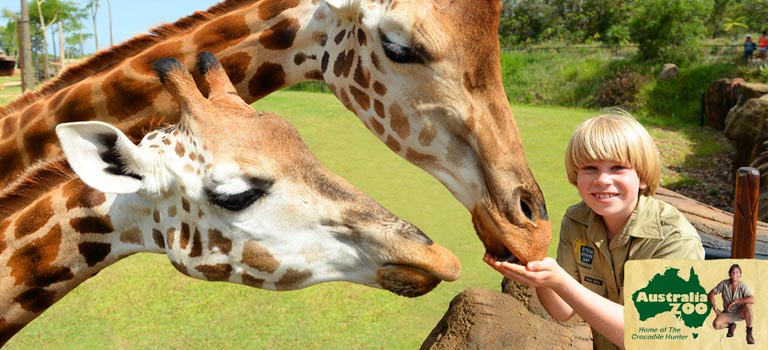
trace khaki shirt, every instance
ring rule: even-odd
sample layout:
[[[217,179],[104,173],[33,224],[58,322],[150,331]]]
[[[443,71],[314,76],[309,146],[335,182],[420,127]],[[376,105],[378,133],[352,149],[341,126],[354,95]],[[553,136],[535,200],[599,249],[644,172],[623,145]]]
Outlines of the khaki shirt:
[[[723,307],[729,304],[734,300],[752,296],[753,294],[749,288],[744,282],[738,281],[737,287],[735,291],[732,291],[731,286],[730,279],[725,279],[712,289],[717,294],[721,294],[723,302]],[[740,304],[738,305],[734,305],[734,310],[729,312],[733,313],[737,313],[740,308],[744,305]]]
[[[651,259],[704,259],[704,251],[698,232],[676,208],[664,202],[651,197],[641,195],[636,208],[620,233],[609,242],[607,231],[600,216],[596,214],[582,201],[568,209],[562,221],[557,256],[557,261],[572,277],[597,294],[623,305],[624,263],[628,260]],[[594,349],[616,349],[612,342],[593,330]]]

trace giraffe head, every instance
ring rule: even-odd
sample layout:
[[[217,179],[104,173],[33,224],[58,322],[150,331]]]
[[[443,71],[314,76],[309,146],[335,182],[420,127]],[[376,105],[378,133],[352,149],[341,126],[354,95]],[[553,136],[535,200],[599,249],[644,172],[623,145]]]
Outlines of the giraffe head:
[[[327,40],[320,53],[322,78],[347,108],[356,113],[367,127],[394,151],[439,179],[471,213],[476,230],[488,253],[502,260],[518,259],[524,262],[544,258],[551,239],[551,229],[542,193],[528,166],[519,134],[501,81],[500,52],[497,33],[501,2],[497,0],[454,1],[450,0],[400,0],[378,1],[352,0],[326,0],[313,17],[327,29]]]
[[[190,276],[208,280],[228,281],[274,290],[296,289],[327,281],[340,280],[384,288],[401,295],[418,296],[431,290],[442,280],[456,280],[460,270],[459,262],[449,251],[434,243],[413,225],[398,218],[350,184],[321,165],[301,140],[296,130],[277,115],[257,113],[238,96],[222,67],[211,54],[203,53],[198,56],[199,87],[181,63],[171,58],[158,60],[154,67],[167,92],[167,101],[177,100],[183,114],[178,124],[148,133],[137,146],[116,128],[100,122],[63,123],[56,128],[65,155],[72,168],[85,183],[100,191],[118,194],[109,212],[113,223],[133,222],[144,232],[151,232],[155,250],[164,251],[177,269]]]

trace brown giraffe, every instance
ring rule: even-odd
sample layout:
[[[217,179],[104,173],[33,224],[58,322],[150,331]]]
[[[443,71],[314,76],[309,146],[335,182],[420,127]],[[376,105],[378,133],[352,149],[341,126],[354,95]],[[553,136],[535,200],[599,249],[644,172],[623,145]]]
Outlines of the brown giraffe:
[[[210,95],[205,99],[184,67],[174,59],[159,60],[155,67],[168,90],[157,98],[178,101],[182,111],[180,124],[149,132],[137,147],[117,127],[94,121],[59,124],[56,129],[66,158],[79,179],[62,168],[62,183],[30,200],[27,206],[0,222],[0,314],[0,345],[79,284],[120,259],[138,252],[164,253],[181,273],[204,280],[225,281],[273,290],[293,290],[328,281],[347,281],[386,289],[403,296],[419,296],[433,289],[441,280],[456,280],[461,268],[455,256],[423,235],[416,227],[395,216],[335,174],[323,167],[302,142],[295,128],[274,114],[259,114],[241,100],[213,55],[202,53],[199,66]],[[225,143],[217,135],[224,131],[229,135]]]
[[[502,86],[499,58],[500,52],[497,33],[501,4],[499,0],[454,1],[450,0],[229,0],[170,24],[153,29],[152,34],[139,36],[68,69],[58,79],[10,104],[0,115],[0,187],[22,177],[23,172],[41,159],[55,159],[59,153],[53,128],[59,123],[97,119],[115,125],[138,139],[149,122],[157,118],[174,123],[180,116],[176,105],[164,97],[162,86],[153,77],[150,64],[160,57],[174,57],[190,68],[197,53],[209,50],[221,61],[240,95],[249,103],[283,87],[306,80],[324,81],[343,104],[360,118],[367,128],[395,152],[437,178],[470,211],[475,229],[488,252],[501,260],[518,259],[524,262],[544,257],[552,235],[542,193],[530,172],[516,125]],[[6,213],[15,211],[13,203],[6,205]]]

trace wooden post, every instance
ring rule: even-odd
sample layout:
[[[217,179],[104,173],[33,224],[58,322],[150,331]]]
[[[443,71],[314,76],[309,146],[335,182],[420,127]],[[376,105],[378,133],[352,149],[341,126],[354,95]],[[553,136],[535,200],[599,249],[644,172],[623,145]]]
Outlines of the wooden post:
[[[753,259],[755,252],[758,201],[760,176],[758,171],[754,168],[748,167],[740,167],[737,172],[735,188],[735,200],[733,222],[733,234],[731,258],[742,259]]]

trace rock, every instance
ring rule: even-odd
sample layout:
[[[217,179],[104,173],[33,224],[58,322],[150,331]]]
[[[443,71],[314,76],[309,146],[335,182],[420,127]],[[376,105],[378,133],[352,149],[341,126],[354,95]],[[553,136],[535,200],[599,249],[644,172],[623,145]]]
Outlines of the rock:
[[[704,99],[704,115],[707,126],[719,130],[723,130],[725,126],[725,120],[731,108],[736,105],[739,97],[737,86],[745,84],[745,81],[741,78],[730,79],[724,78],[716,81],[711,84],[705,94]]]
[[[546,313],[530,287],[515,284],[515,296],[479,288],[470,288],[458,295],[451,301],[449,309],[421,346],[421,350],[488,349],[586,349],[592,349],[591,332],[589,326],[579,319],[563,323],[557,322],[548,316],[542,317],[541,312]],[[528,299],[523,302],[518,298]]]
[[[666,63],[663,67],[660,73],[657,78],[657,81],[662,81],[670,79],[678,76],[679,72],[679,69],[677,65],[670,63]]]
[[[763,143],[766,139],[765,132],[766,127],[765,125],[768,118],[768,95],[764,95],[756,98],[746,98],[744,95],[753,90],[744,89],[739,99],[740,103],[732,109],[728,114],[725,125],[724,134],[734,144],[736,151],[736,158],[734,162],[734,171],[740,167],[750,166],[753,160],[759,155],[759,151]]]

